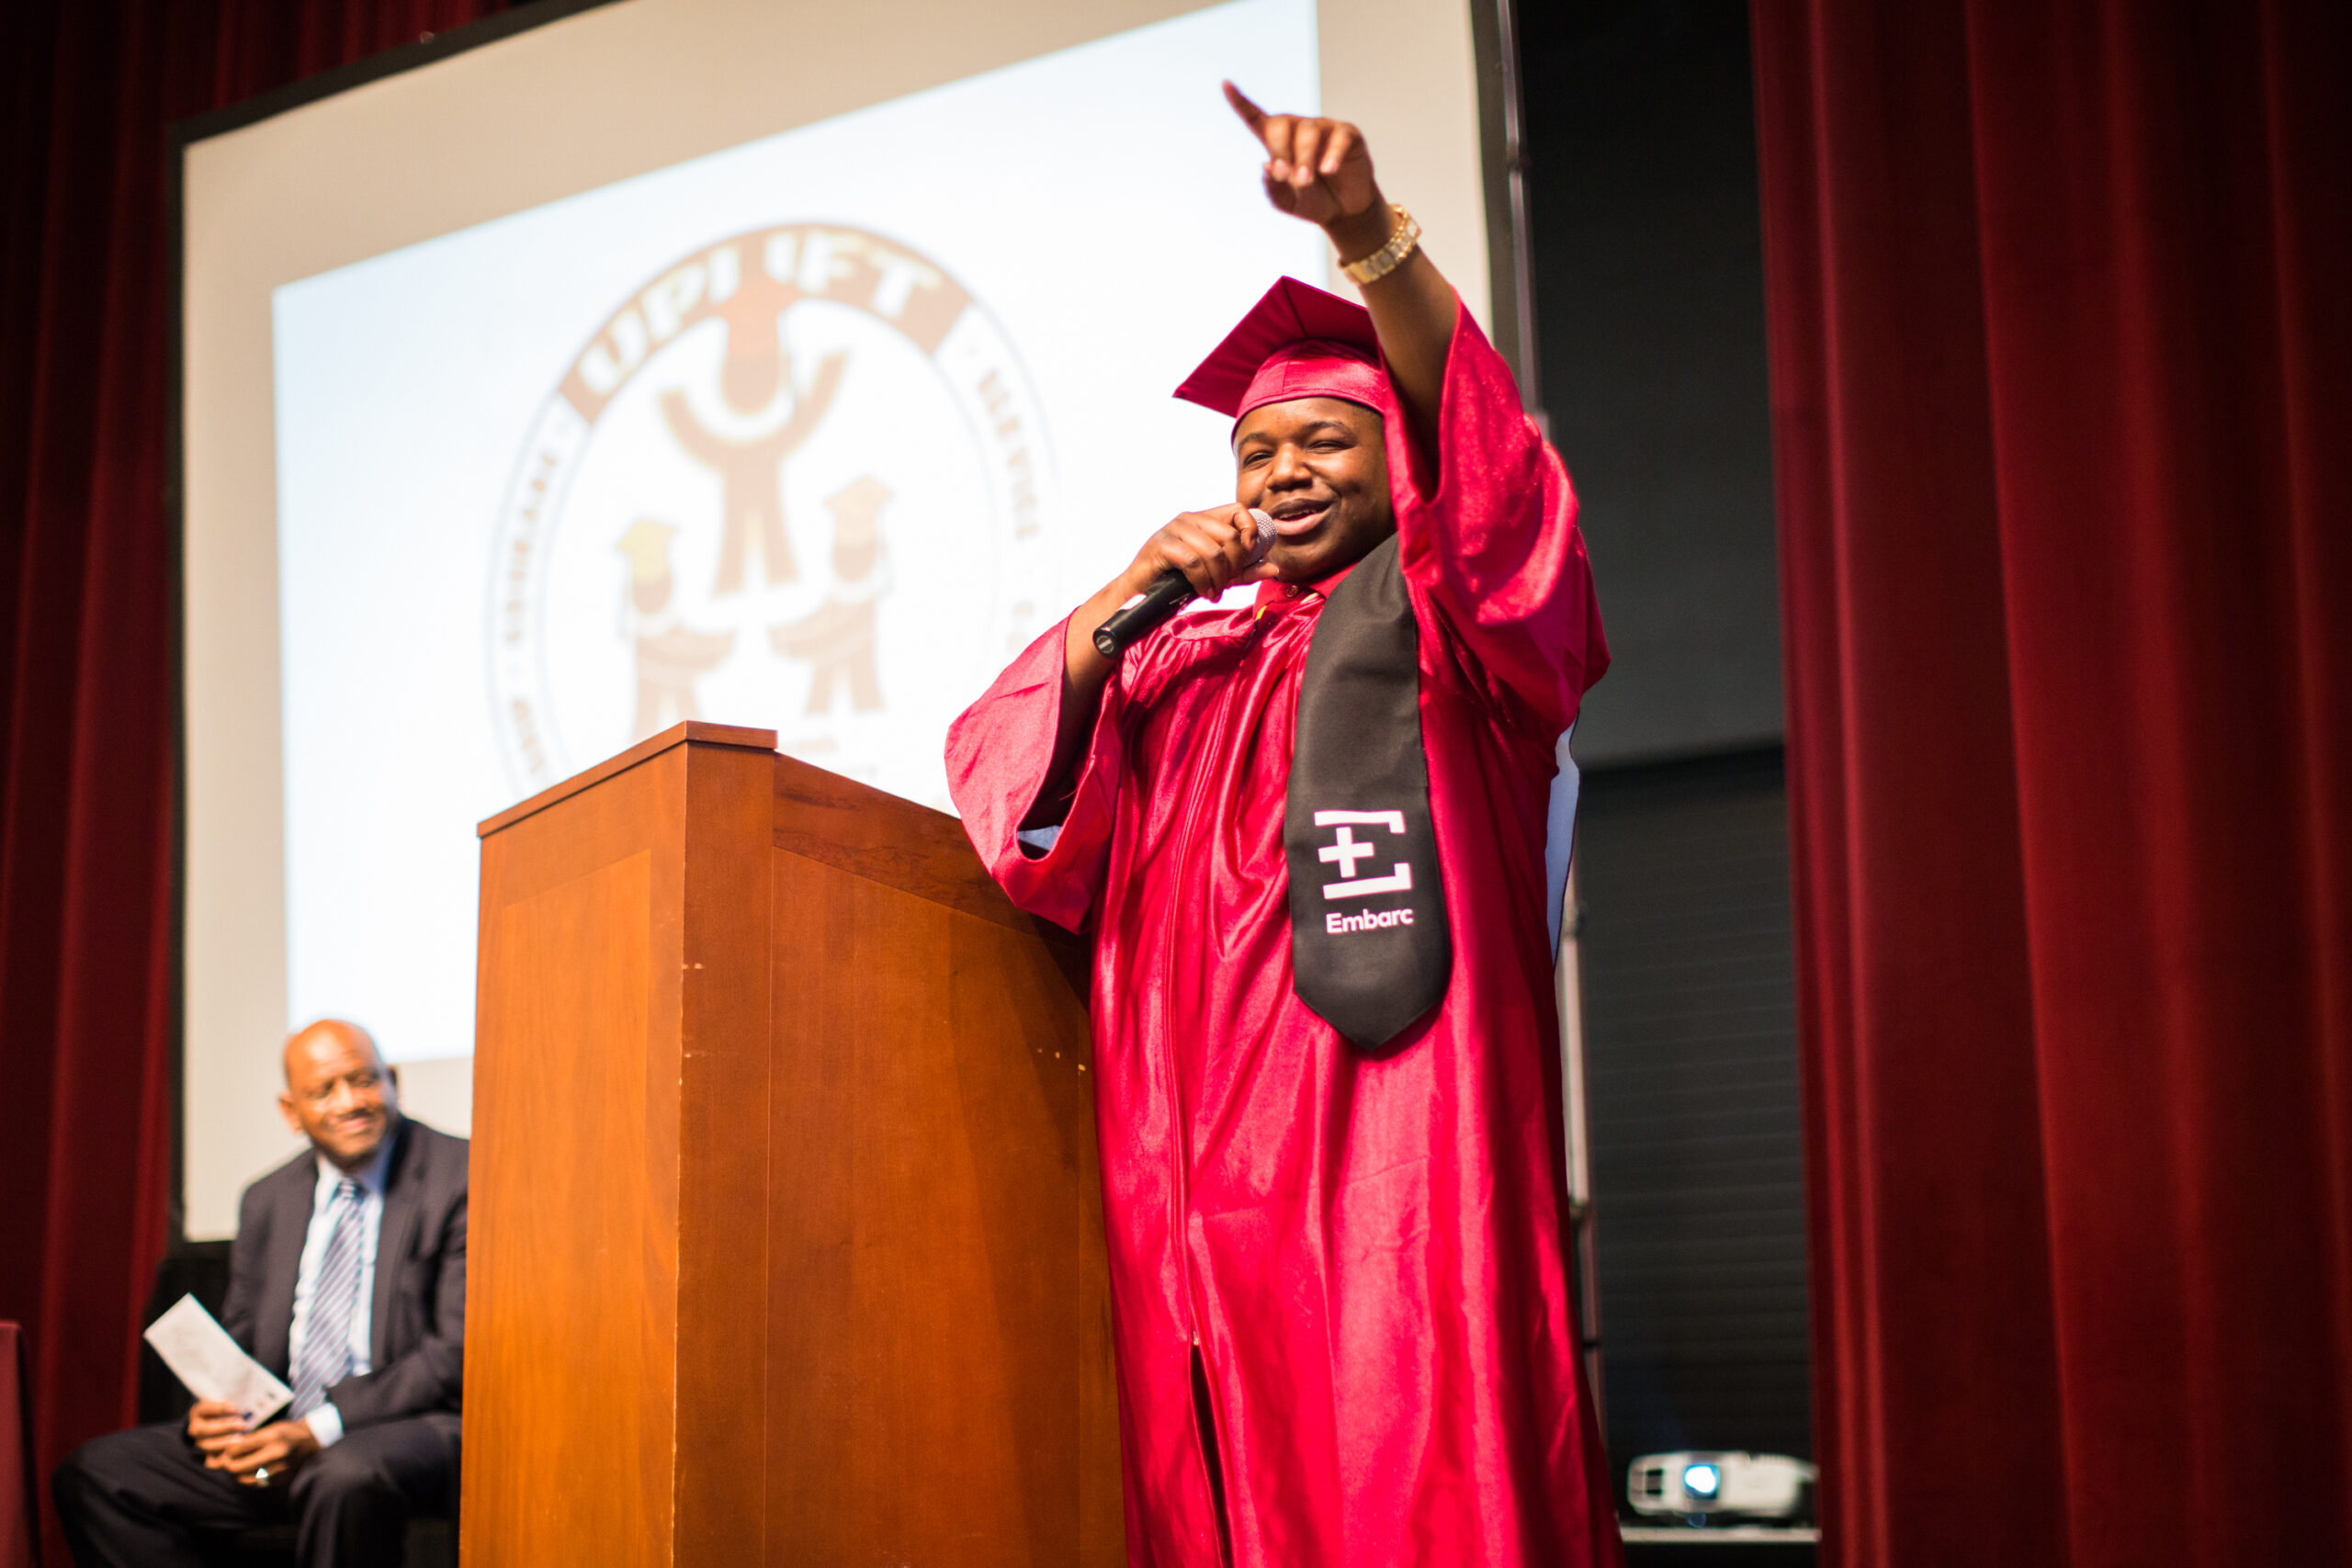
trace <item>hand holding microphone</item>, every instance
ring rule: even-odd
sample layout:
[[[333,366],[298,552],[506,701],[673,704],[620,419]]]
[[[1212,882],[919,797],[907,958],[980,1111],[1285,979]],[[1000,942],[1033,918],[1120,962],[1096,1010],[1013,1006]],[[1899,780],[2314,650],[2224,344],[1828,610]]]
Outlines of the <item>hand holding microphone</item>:
[[[1139,593],[1099,624],[1091,639],[1101,656],[1113,660],[1195,597],[1215,599],[1236,581],[1256,581],[1274,575],[1264,560],[1277,536],[1274,522],[1265,512],[1238,505],[1181,514],[1148,539],[1125,575],[1130,581],[1142,577],[1147,583]]]
[[[1099,710],[1103,691],[1118,669],[1123,651],[1194,596],[1216,599],[1233,584],[1275,577],[1275,568],[1266,560],[1278,529],[1268,514],[1238,503],[1181,514],[1150,536],[1127,569],[1078,607],[1065,624],[1063,689],[1045,802],[1074,776],[1071,770]]]

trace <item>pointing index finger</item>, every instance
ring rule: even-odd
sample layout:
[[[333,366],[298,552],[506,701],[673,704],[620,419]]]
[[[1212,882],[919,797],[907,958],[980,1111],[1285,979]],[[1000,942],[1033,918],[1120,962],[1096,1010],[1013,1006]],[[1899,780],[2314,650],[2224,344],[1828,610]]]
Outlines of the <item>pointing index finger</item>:
[[[1230,80],[1222,83],[1225,96],[1237,114],[1252,131],[1261,134],[1266,117],[1264,111],[1237,87]]]

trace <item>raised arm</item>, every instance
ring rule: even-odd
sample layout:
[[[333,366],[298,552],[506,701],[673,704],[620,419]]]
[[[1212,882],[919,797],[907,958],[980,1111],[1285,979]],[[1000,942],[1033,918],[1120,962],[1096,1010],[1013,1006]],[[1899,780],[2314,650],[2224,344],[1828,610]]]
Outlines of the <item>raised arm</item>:
[[[1267,151],[1262,172],[1268,199],[1279,209],[1323,228],[1343,265],[1362,261],[1387,245],[1394,225],[1393,214],[1378,186],[1363,134],[1351,123],[1325,118],[1267,114],[1228,81],[1223,85],[1227,101]],[[1425,472],[1432,457],[1448,353],[1460,307],[1457,293],[1418,246],[1404,263],[1360,289],[1375,328],[1392,384],[1409,421]]]
[[[1608,660],[1566,469],[1525,415],[1509,370],[1461,309],[1459,297],[1423,252],[1416,248],[1400,265],[1361,288],[1418,461],[1389,464],[1405,573],[1464,647],[1498,701],[1550,734],[1565,729]],[[1363,259],[1387,245],[1393,224],[1359,130],[1341,121],[1266,114],[1227,83],[1227,100],[1269,152],[1262,171],[1269,197],[1278,209],[1323,226],[1344,264]]]

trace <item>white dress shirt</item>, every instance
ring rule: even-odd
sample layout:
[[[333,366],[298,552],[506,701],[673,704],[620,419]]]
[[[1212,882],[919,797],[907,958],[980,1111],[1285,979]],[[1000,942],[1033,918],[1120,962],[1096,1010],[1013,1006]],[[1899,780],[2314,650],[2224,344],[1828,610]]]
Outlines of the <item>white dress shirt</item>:
[[[311,1304],[331,1232],[327,1218],[337,1188],[346,1176],[359,1184],[360,1233],[357,1296],[350,1325],[351,1376],[371,1371],[370,1350],[373,1284],[383,1206],[383,1192],[394,1140],[388,1135],[376,1156],[362,1168],[347,1173],[322,1155],[315,1156],[318,1171],[311,1213],[299,1269],[288,1345],[288,1366],[300,1365],[305,1346]],[[311,1411],[305,1418],[322,1448],[333,1446],[345,1433],[336,1405],[328,1402]]]

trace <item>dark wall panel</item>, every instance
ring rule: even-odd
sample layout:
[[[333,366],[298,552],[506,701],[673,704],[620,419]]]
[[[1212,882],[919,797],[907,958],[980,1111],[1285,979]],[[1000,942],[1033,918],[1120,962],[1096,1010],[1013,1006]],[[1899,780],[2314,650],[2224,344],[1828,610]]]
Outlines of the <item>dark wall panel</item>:
[[[1576,750],[1587,763],[1661,757],[1777,740],[1782,728],[1758,189],[1747,10],[1738,0],[1521,1],[1518,9],[1540,400],[1576,482],[1615,666],[1588,700]]]
[[[1778,749],[1694,762],[1589,772],[1577,849],[1607,1434],[1621,1488],[1625,1463],[1639,1453],[1686,1448],[1741,1449],[1809,1456],[1807,1295],[1784,791]]]

